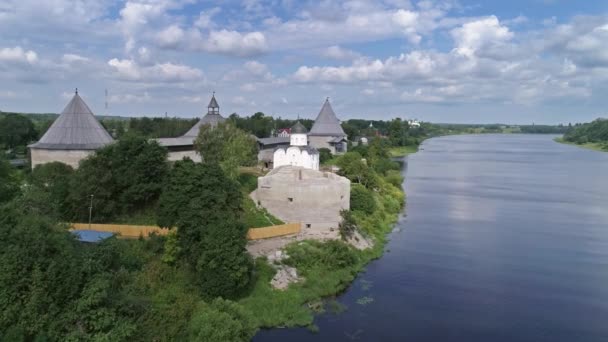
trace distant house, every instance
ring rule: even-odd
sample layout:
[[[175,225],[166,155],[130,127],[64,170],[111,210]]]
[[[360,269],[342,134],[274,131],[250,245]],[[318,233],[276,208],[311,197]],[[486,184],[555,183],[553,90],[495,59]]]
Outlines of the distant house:
[[[28,146],[30,150],[32,168],[41,164],[58,161],[77,168],[81,160],[92,154],[98,149],[103,147],[113,142],[113,138],[97,120],[91,110],[80,96],[77,89],[74,95],[61,114],[53,123],[39,141]]]
[[[219,112],[219,105],[213,93],[209,105],[207,114],[200,120],[187,132],[183,136],[172,138],[159,138],[155,140],[162,146],[166,147],[169,151],[168,160],[173,161],[182,160],[185,156],[196,162],[201,162],[202,160],[201,155],[194,149],[194,142],[198,136],[201,128],[204,125],[209,125],[213,127],[226,120]]]
[[[278,130],[277,137],[289,137],[291,134],[291,128],[283,128]]]
[[[420,122],[414,119],[415,120],[408,120],[408,123],[409,127],[415,128],[419,128],[420,126]]]
[[[332,154],[340,154],[347,151],[347,136],[341,126],[340,123],[335,114],[328,99],[326,99],[308,135],[309,144],[316,149],[325,148],[329,149]]]

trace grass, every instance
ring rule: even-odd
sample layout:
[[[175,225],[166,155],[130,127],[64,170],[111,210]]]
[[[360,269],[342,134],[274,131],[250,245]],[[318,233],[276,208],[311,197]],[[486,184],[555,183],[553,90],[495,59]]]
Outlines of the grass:
[[[572,142],[567,141],[560,137],[554,139],[556,142],[575,146],[579,147],[596,151],[607,152],[608,152],[608,147],[607,149],[608,144],[604,143],[589,143],[579,144]]]
[[[417,145],[409,145],[411,146],[407,146],[393,147],[389,149],[389,155],[392,157],[402,157],[410,154],[415,153],[419,150]]]
[[[283,222],[269,213],[263,208],[257,206],[249,196],[249,194],[257,188],[257,174],[252,172],[244,172],[241,169],[241,173],[237,179],[240,184],[243,195],[243,211],[244,209],[243,221],[248,228],[256,228],[274,225],[283,224]]]
[[[248,228],[257,228],[275,225],[279,225],[285,223],[283,222],[266,211],[266,209],[256,206],[253,200],[249,197],[247,193],[244,193],[243,205],[244,213],[243,217],[243,221]]]

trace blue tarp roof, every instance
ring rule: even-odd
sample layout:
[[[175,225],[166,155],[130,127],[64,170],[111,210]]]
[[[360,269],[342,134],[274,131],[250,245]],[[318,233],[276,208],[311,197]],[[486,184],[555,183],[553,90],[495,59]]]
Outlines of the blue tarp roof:
[[[72,233],[77,236],[78,240],[82,242],[90,242],[94,243],[99,242],[113,236],[113,233],[109,232],[105,232],[90,230],[73,230]]]

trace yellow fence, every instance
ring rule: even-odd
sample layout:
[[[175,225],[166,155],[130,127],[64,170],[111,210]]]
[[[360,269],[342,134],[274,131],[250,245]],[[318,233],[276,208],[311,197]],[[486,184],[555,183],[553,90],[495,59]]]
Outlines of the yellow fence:
[[[281,236],[300,233],[301,227],[301,223],[287,223],[289,224],[278,225],[260,228],[252,228],[248,230],[247,237],[250,240],[255,240],[268,238]]]
[[[89,229],[89,224],[85,223],[71,223],[72,229],[79,230],[92,230],[96,231],[109,232],[119,234],[123,237],[134,238],[139,238],[140,236],[147,237],[152,233],[156,233],[159,235],[164,235],[168,234],[169,230],[167,229],[163,229],[157,226],[130,225],[112,224],[91,224]]]
[[[170,231],[167,229],[163,229],[157,226],[128,225],[114,224],[91,224],[89,229],[89,224],[85,223],[72,223],[71,226],[73,230],[92,230],[120,234],[120,236],[128,238],[138,238],[141,236],[146,237],[153,233],[157,233],[159,235],[166,235]],[[247,234],[247,239],[251,240],[255,240],[281,236],[300,233],[301,225],[300,223],[290,223],[286,224],[259,228],[250,228]]]

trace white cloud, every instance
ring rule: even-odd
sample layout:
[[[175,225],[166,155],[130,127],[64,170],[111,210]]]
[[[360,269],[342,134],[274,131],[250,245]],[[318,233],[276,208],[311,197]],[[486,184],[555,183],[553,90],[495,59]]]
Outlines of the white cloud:
[[[222,11],[219,7],[215,7],[210,10],[206,11],[201,11],[198,18],[194,23],[194,27],[195,26],[202,29],[208,29],[214,27],[215,25],[213,22],[212,18],[216,15]]]
[[[266,65],[256,61],[249,61],[244,64],[244,68],[248,71],[254,75],[258,76],[263,75],[268,72],[268,69]]]
[[[174,24],[166,28],[157,34],[157,41],[160,47],[167,48],[174,48],[180,44],[184,38],[185,34],[183,30],[178,26]]]
[[[0,49],[0,61],[8,62],[27,63],[32,64],[38,62],[38,57],[37,53],[31,50],[24,50],[21,46],[17,46],[12,48],[4,48]]]
[[[130,103],[144,103],[151,102],[152,98],[147,91],[140,94],[129,94],[131,93],[115,94],[111,95],[108,100],[111,103],[121,104]]]
[[[417,32],[417,27],[419,14],[408,10],[401,9],[393,14],[392,18],[393,22],[397,24],[401,28],[408,39],[411,43],[417,44],[421,41],[421,36]]]
[[[340,60],[352,60],[361,57],[360,54],[352,50],[342,48],[336,45],[334,45],[329,47],[323,51],[323,56],[333,59]]]
[[[239,56],[248,56],[257,55],[266,52],[267,48],[266,39],[264,34],[260,32],[241,33],[236,31],[225,30],[211,31],[206,39],[201,46],[203,50],[211,52],[227,54],[233,54]]]
[[[452,30],[451,34],[455,41],[456,45],[455,50],[457,53],[467,57],[473,57],[479,50],[490,46],[499,44],[509,40],[513,37],[513,33],[505,26],[501,25],[497,17],[491,15],[490,17],[473,21],[466,23],[460,27]]]
[[[89,58],[85,57],[75,54],[64,54],[62,57],[62,61],[69,64],[76,63],[84,62],[88,62],[89,60]]]
[[[113,68],[119,79],[131,81],[156,82],[172,82],[195,81],[199,81],[203,80],[204,76],[201,70],[184,65],[169,63],[158,63],[151,66],[141,66],[132,60],[114,58],[108,61],[108,65]]]

